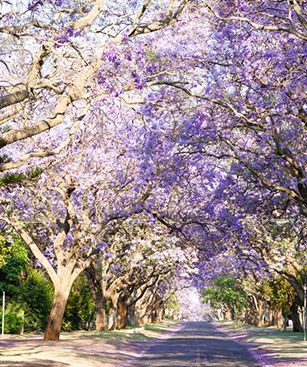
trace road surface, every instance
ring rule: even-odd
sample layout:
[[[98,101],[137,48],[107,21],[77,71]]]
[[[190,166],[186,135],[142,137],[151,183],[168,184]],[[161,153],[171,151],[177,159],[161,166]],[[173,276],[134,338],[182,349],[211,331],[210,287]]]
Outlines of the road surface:
[[[249,353],[246,347],[236,342],[215,328],[209,322],[187,322],[182,324],[180,329],[168,338],[163,340],[160,340],[148,347],[138,359],[129,363],[129,366],[138,367],[148,366],[155,367],[255,367],[260,366]]]

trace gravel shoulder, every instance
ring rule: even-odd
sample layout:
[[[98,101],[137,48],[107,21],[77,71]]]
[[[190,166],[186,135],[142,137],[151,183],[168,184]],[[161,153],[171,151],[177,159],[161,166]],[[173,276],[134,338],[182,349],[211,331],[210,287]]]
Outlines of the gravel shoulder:
[[[303,342],[303,333],[294,333],[290,331],[282,331],[272,327],[259,327],[237,326],[232,322],[214,322],[215,327],[224,332],[235,340],[248,346],[250,352],[262,366],[269,367],[307,367],[307,342]]]

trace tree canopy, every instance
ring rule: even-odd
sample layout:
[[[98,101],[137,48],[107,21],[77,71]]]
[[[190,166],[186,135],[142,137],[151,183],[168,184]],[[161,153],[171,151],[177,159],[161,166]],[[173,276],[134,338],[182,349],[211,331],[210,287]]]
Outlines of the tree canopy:
[[[110,328],[136,313],[145,315],[147,309],[163,310],[177,284],[202,287],[209,284],[221,287],[216,279],[226,279],[230,290],[237,292],[236,280],[245,275],[266,282],[281,277],[287,280],[297,295],[299,305],[303,299],[303,283],[307,283],[307,211],[305,61],[306,15],[303,1],[171,0],[167,1],[57,0],[12,1],[0,3],[1,74],[0,89],[0,221],[24,241],[54,286],[54,300],[45,339],[57,339],[71,288],[75,280],[85,269],[96,303],[96,323]]]

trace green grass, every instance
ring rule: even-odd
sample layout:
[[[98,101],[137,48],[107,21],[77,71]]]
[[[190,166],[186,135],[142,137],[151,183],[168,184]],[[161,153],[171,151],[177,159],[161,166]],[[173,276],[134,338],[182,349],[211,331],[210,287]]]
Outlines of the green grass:
[[[241,336],[248,342],[254,342],[262,346],[260,348],[271,350],[278,357],[282,359],[307,358],[307,342],[304,344],[303,337],[303,333],[293,332],[289,330],[283,331],[273,327],[260,327],[238,324],[231,321],[216,322],[221,328],[223,330],[232,332]]]
[[[246,325],[239,324],[232,321],[219,321],[216,323],[223,327],[225,327],[233,332],[240,331],[245,331],[249,333],[254,333],[261,336],[265,338],[281,338],[287,340],[295,341],[295,340],[299,341],[303,341],[303,332],[293,332],[289,330],[284,331],[280,330],[275,327],[256,326]]]
[[[164,322],[161,324],[154,324],[148,325],[141,327],[128,327],[124,329],[119,330],[105,331],[99,331],[91,330],[93,331],[84,330],[61,332],[60,339],[73,339],[84,338],[88,339],[91,338],[96,339],[100,338],[104,339],[124,341],[131,341],[146,340],[157,337],[161,333],[165,331],[169,330],[172,325],[173,324]],[[26,333],[22,335],[14,335],[14,338],[21,339],[26,339],[30,337],[34,333]],[[42,339],[44,334],[40,334]]]
[[[83,331],[67,333],[62,333],[63,336],[67,336],[70,338],[91,338],[96,339],[101,338],[105,339],[114,340],[115,339],[120,341],[139,340],[144,340],[148,339],[148,336],[136,331],[137,332],[133,332],[123,329],[125,330],[105,331],[98,332],[96,331]]]
[[[119,330],[107,331],[84,331],[84,330],[68,332],[63,332],[60,334],[64,337],[75,338],[97,338],[112,339],[116,339],[120,341],[139,340],[144,340],[156,337],[160,333],[169,330],[171,325],[168,323],[164,323],[162,324],[152,324],[141,327],[128,327],[124,329]],[[147,336],[146,332],[149,332]]]
[[[148,325],[144,326],[144,330],[153,331],[163,331],[168,330],[168,327],[162,325],[156,324],[150,324],[152,325]]]

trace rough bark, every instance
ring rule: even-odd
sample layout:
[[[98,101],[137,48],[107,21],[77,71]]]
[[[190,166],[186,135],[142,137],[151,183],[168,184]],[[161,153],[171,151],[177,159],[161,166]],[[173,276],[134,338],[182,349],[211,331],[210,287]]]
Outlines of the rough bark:
[[[132,304],[132,305],[128,307],[127,311],[126,320],[126,325],[132,326],[136,326],[136,310],[135,303]]]
[[[95,293],[96,313],[96,331],[102,331],[106,330],[106,314],[104,306],[104,298],[102,293],[98,288],[96,293]]]
[[[265,303],[263,301],[259,300],[258,303],[258,325],[256,326],[265,326]]]
[[[0,97],[0,109],[1,109],[8,106],[21,102],[30,97],[29,91],[27,90],[23,90],[21,91],[17,91],[14,93],[6,95]]]
[[[112,305],[109,311],[108,318],[108,323],[107,328],[110,332],[110,330],[115,330],[117,327],[117,307]]]
[[[162,321],[164,314],[165,310],[164,306],[160,306],[162,307],[158,308],[157,313],[156,322],[158,322],[158,323]]]
[[[44,340],[49,341],[55,340],[59,340],[60,333],[64,314],[71,287],[72,282],[61,284],[61,286],[55,287],[54,295],[53,304],[49,317],[48,324],[44,336]]]
[[[294,303],[291,307],[290,309],[291,313],[289,316],[293,323],[293,332],[303,332],[303,328],[300,319],[298,309],[298,307],[296,303]]]
[[[114,293],[105,297],[105,301],[109,304],[108,314],[107,321],[107,330],[115,330],[117,327],[118,306],[118,301],[119,295],[114,289]]]
[[[244,323],[252,325],[257,325],[257,300],[255,296],[254,295],[250,295],[248,299],[249,307],[245,310]]]
[[[283,329],[284,327],[284,318],[281,310],[278,310],[276,313],[276,325],[279,329]]]
[[[126,321],[127,309],[125,300],[123,300],[119,299],[117,309],[118,307],[117,318],[117,327],[118,329],[122,329],[126,327]]]
[[[284,276],[293,287],[295,290],[297,294],[297,295],[302,303],[303,303],[304,299],[304,291],[302,286],[298,280],[296,276],[297,275],[289,274],[285,274]]]

